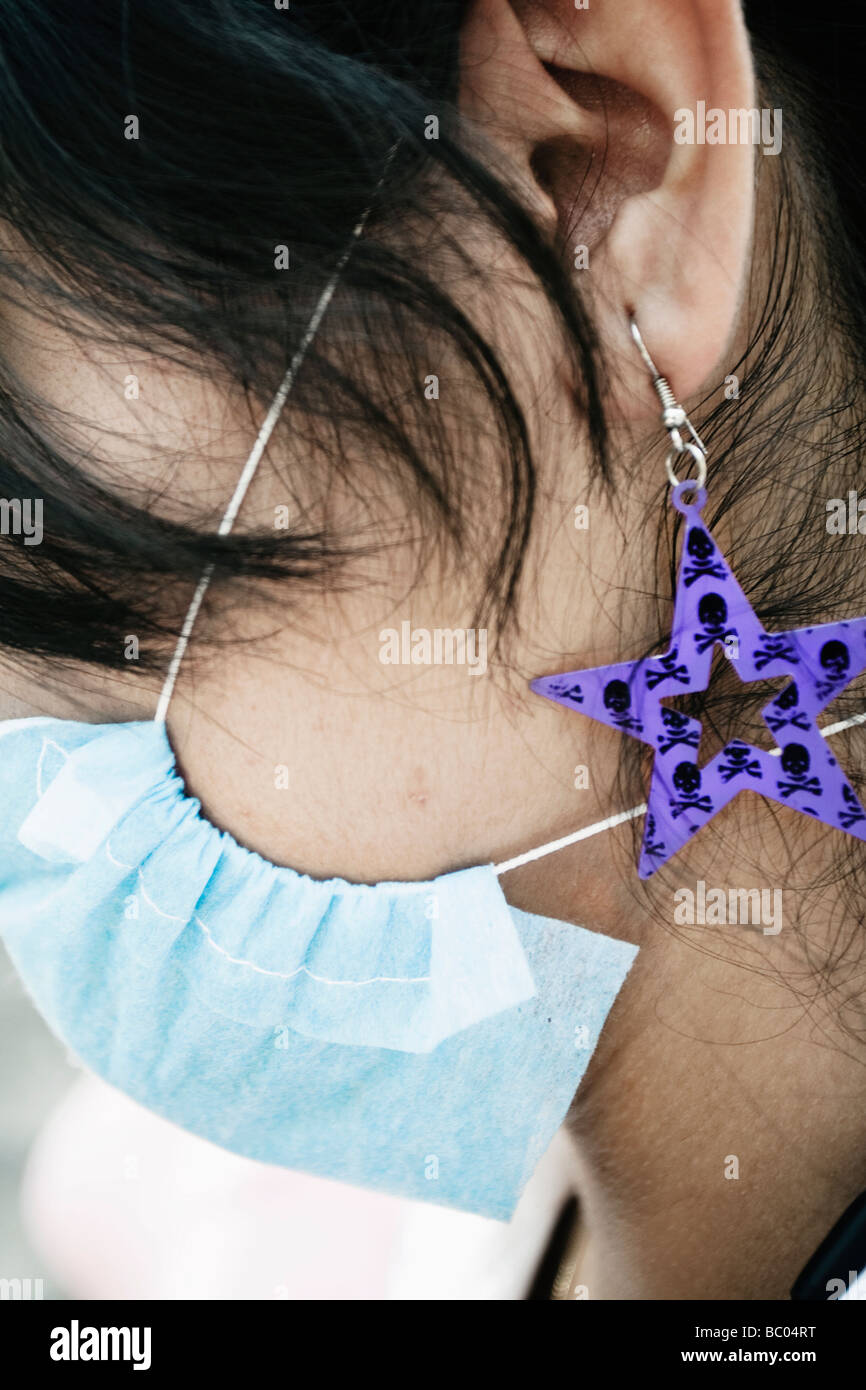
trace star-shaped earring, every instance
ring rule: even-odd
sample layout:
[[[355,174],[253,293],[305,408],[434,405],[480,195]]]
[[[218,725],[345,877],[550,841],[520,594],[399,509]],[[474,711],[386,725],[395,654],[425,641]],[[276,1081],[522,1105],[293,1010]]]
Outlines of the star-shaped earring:
[[[866,666],[866,617],[770,634],[765,631],[701,517],[707,492],[689,479],[675,486],[671,500],[686,518],[670,648],[665,655],[538,678],[530,683],[533,691],[649,744],[655,752],[638,873],[647,879],[743,789],[750,789],[866,841],[866,812],[827,746],[815,719]],[[792,679],[760,713],[779,744],[772,753],[739,740],[732,740],[701,769],[697,763],[701,723],[661,703],[663,698],[707,689],[714,652],[720,645],[743,682],[786,676]]]

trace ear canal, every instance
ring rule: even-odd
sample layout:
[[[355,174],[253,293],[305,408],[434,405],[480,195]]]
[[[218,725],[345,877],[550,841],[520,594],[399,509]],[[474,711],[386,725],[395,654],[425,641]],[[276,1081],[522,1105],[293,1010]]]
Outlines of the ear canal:
[[[536,182],[556,208],[558,237],[564,246],[577,238],[590,249],[601,241],[624,199],[653,190],[661,184],[670,153],[670,136],[664,116],[652,102],[616,80],[544,64],[547,73],[582,114],[580,137],[566,132],[539,141],[530,155],[530,166]]]

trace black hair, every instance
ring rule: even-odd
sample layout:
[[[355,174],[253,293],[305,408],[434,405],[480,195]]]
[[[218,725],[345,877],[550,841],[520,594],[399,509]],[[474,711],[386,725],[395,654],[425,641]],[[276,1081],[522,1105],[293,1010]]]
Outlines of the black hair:
[[[866,450],[866,189],[859,85],[866,48],[866,27],[856,6],[840,3],[818,16],[771,0],[754,0],[744,6],[758,75],[760,106],[784,113],[783,148],[778,159],[756,153],[758,192],[756,241],[769,263],[754,270],[747,292],[748,342],[739,360],[727,363],[696,413],[710,450],[712,486],[705,515],[761,621],[769,632],[862,616],[866,608],[861,535],[828,535],[828,502],[853,490],[866,497],[863,461]],[[801,933],[814,972],[788,978],[806,1015],[819,998],[851,1037],[866,1038],[862,972],[866,919],[863,907],[863,842],[788,813],[765,799],[746,836],[717,817],[708,833],[740,863],[750,859],[759,882],[771,872],[793,897],[787,925]],[[718,661],[708,689],[676,703],[703,724],[701,759],[736,737],[774,746],[759,712],[786,682],[742,686],[729,662]],[[660,594],[659,641],[644,654],[660,650],[668,639],[681,518],[664,505],[660,486],[657,572],[669,574]],[[633,740],[624,740],[618,796],[624,806],[638,800],[648,781],[650,758]],[[861,730],[856,727],[833,737],[832,750],[862,801],[866,782]],[[688,879],[696,846],[681,853],[641,889],[640,900],[659,908],[673,885]],[[829,706],[827,721],[843,720],[866,711],[866,682],[860,677]],[[802,930],[815,906],[832,913],[830,945],[818,947]],[[772,974],[760,950],[741,932],[734,940],[740,961],[762,974]],[[767,853],[764,829],[785,846],[785,863],[774,862]],[[689,934],[690,943],[715,955],[719,944]],[[637,824],[633,851],[643,829]]]
[[[462,2],[431,0],[414,7],[386,0],[294,0],[288,10],[260,0],[83,0],[48,7],[40,0],[0,0],[0,214],[15,236],[0,249],[0,294],[46,312],[83,338],[121,341],[238,385],[250,402],[251,438],[363,210],[371,213],[340,278],[337,295],[293,389],[286,423],[308,431],[310,451],[340,469],[346,432],[404,478],[431,519],[458,547],[466,541],[463,470],[435,413],[423,410],[424,344],[447,341],[481,389],[501,439],[501,543],[489,558],[478,612],[512,608],[533,513],[535,471],[523,416],[499,358],[435,272],[442,251],[469,264],[462,246],[431,248],[439,208],[470,207],[518,249],[555,306],[581,388],[580,408],[602,473],[607,465],[595,330],[559,259],[519,202],[459,136],[454,100]],[[45,538],[38,547],[8,542],[0,553],[0,645],[28,654],[123,667],[125,633],[141,635],[141,667],[163,663],[165,644],[204,565],[213,564],[215,578],[282,576],[284,608],[291,603],[290,581],[338,580],[348,558],[365,546],[322,525],[216,539],[217,512],[177,521],[107,485],[112,471],[80,456],[48,409],[0,362],[0,496],[43,498]],[[289,274],[274,265],[280,246],[289,255]],[[407,244],[406,228],[419,227],[419,245]]]
[[[462,208],[513,247],[551,302],[579,391],[575,412],[589,441],[594,483],[615,492],[605,421],[603,364],[593,320],[561,255],[461,126],[456,105],[460,32],[466,0],[293,0],[288,10],[265,0],[0,0],[0,296],[43,311],[82,338],[129,344],[233,384],[248,395],[252,428],[272,396],[362,212],[371,211],[292,394],[285,427],[301,434],[311,459],[343,470],[348,437],[409,488],[418,510],[460,552],[478,549],[468,518],[466,465],[441,413],[423,409],[421,388],[432,342],[449,346],[479,387],[501,441],[501,475],[489,492],[502,509],[479,592],[479,614],[512,612],[532,524],[536,473],[525,420],[504,366],[441,272],[445,262],[482,277],[484,268],[456,238],[446,241],[441,212]],[[828,563],[824,504],[859,484],[863,442],[863,367],[866,360],[866,227],[859,90],[864,28],[854,8],[800,18],[788,5],[759,0],[746,6],[764,105],[785,110],[784,149],[777,160],[754,154],[765,199],[763,235],[774,251],[769,276],[750,291],[751,342],[730,372],[741,380],[735,404],[715,385],[698,417],[712,453],[711,527],[731,522],[731,560],[768,630],[856,615],[863,606],[860,545],[838,543]],[[0,495],[44,498],[44,541],[30,548],[10,537],[0,549],[0,647],[33,656],[123,668],[125,633],[141,634],[141,666],[158,666],[202,569],[213,564],[215,580],[280,578],[285,609],[305,583],[337,583],[370,541],[300,521],[287,532],[216,537],[217,508],[178,520],[116,488],[0,354]],[[692,710],[717,724],[720,741],[742,730],[743,698],[723,675]],[[675,555],[659,469],[659,570]],[[661,597],[657,651],[667,636],[673,571]],[[635,743],[624,739],[629,805],[635,796]],[[859,844],[846,839],[849,869],[862,867]],[[733,525],[746,506],[760,511],[758,524]],[[290,274],[275,268],[275,247],[288,248]],[[855,687],[843,712],[859,707]]]

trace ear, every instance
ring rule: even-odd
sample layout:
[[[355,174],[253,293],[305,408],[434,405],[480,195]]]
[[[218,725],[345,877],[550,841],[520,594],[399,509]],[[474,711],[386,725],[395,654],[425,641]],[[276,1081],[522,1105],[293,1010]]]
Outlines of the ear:
[[[633,312],[651,354],[681,400],[693,395],[717,372],[735,331],[750,257],[757,153],[745,113],[754,108],[755,87],[750,48],[738,0],[589,0],[582,9],[572,0],[473,0],[465,20],[461,48],[461,104],[465,115],[495,143],[517,175],[535,215],[575,264],[575,245],[587,247],[580,286],[588,293],[613,373],[612,406],[623,416],[637,418],[659,407],[629,334],[628,312]],[[700,117],[717,109],[725,118],[705,133],[725,143],[706,143]],[[729,111],[744,118],[730,139]]]

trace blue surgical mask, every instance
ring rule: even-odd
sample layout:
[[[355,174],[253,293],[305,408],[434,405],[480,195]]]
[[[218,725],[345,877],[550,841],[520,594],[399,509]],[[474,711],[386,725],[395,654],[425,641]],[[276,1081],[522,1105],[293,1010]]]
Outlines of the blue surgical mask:
[[[196,592],[153,721],[102,726],[38,717],[0,723],[0,933],[35,1003],[57,1035],[93,1071],[153,1111],[241,1155],[505,1220],[567,1111],[637,948],[571,924],[509,908],[492,864],[450,873],[423,883],[319,881],[268,862],[204,819],[177,772],[164,721],[181,660],[210,576],[206,572]],[[261,430],[219,531],[228,533],[331,291],[332,281]]]
[[[508,907],[492,865],[450,873],[426,882],[365,885],[316,880],[267,862],[209,823],[183,788],[162,722],[93,725],[38,718],[0,723],[0,932],[28,991],[54,1031],[97,1074],[155,1112],[237,1153],[386,1191],[506,1219],[566,1112],[637,949],[631,944]]]

